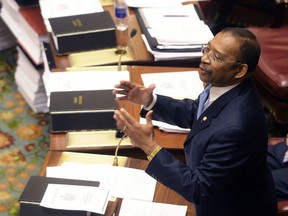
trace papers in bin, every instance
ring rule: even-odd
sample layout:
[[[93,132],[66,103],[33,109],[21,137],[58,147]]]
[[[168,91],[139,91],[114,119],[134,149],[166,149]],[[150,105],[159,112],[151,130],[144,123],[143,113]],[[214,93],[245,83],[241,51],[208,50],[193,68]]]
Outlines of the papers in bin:
[[[138,19],[142,20],[141,27],[145,29],[143,31],[145,36],[142,35],[142,38],[148,51],[153,55],[155,61],[168,60],[178,60],[198,58],[202,57],[201,49],[202,45],[207,44],[214,36],[210,28],[200,19],[194,5],[184,5],[179,7],[143,8],[138,9],[139,12]]]
[[[145,8],[139,9],[142,18],[145,24],[146,28],[150,29],[150,33],[152,37],[155,37],[159,44],[166,45],[183,45],[185,49],[185,45],[201,45],[206,43],[213,38],[213,34],[209,28],[199,17],[193,5],[185,5],[185,6],[170,8]],[[153,30],[152,35],[151,33],[151,29]]]
[[[159,51],[152,50],[144,34],[141,35],[144,43],[148,51],[149,52],[154,56],[154,60],[156,61],[171,60],[181,60],[190,59],[194,59],[198,58],[202,56],[202,52],[181,52],[183,51],[177,52],[163,52],[158,49]],[[180,49],[174,47],[175,50]]]

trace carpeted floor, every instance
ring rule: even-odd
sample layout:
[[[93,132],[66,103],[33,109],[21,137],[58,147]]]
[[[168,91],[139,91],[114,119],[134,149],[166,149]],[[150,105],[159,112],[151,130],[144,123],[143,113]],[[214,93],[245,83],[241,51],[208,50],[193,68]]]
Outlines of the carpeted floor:
[[[16,49],[10,49],[5,51],[0,51],[0,216],[18,216],[19,212],[19,205],[18,200],[28,180],[31,175],[37,175],[44,159],[45,155],[49,148],[49,119],[48,115],[42,114],[34,114],[31,110],[17,90],[14,80],[14,74],[17,57]]]

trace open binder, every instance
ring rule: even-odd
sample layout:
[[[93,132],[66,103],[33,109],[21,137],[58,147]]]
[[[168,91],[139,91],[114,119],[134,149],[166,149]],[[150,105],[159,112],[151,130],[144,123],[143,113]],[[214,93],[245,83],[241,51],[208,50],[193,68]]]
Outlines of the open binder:
[[[136,8],[135,11],[136,16],[142,31],[151,49],[151,50],[161,52],[200,52],[204,43],[186,44],[185,43],[179,44],[169,44],[159,43],[156,36],[151,33],[151,27],[147,21],[144,12],[148,8]],[[202,17],[201,13],[199,13],[199,8],[195,5],[191,5],[191,7],[194,7],[197,13],[196,17],[197,15],[200,21],[203,18]],[[183,16],[185,19],[186,15],[181,15],[173,14],[175,15],[170,15],[172,19],[172,17],[179,18]],[[209,31],[204,33],[209,34],[208,38],[213,36],[209,28]],[[187,14],[187,19],[191,19],[189,18]],[[194,11],[192,10],[191,10],[191,14]],[[205,44],[208,42],[207,40]],[[202,21],[201,21],[198,22],[204,22]],[[181,22],[181,20],[178,21]],[[154,9],[157,10],[159,9]],[[167,17],[169,16],[168,14]]]

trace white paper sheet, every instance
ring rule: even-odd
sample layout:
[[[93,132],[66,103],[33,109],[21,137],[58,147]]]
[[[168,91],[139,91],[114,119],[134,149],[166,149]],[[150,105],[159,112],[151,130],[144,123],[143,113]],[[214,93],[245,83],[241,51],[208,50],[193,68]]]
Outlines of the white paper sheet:
[[[154,93],[171,97],[177,99],[182,99],[187,98],[192,99],[196,99],[201,92],[204,90],[203,83],[200,79],[197,71],[188,71],[184,72],[149,73],[141,74],[142,81],[146,87],[153,83],[156,84],[156,89],[155,87]],[[167,132],[183,133],[187,133],[191,130],[188,128],[182,128],[162,122],[153,120],[153,125],[158,126],[160,130]],[[146,118],[140,118],[140,123],[146,124]]]
[[[128,6],[131,7],[139,8],[140,7],[154,7],[152,8],[159,7],[170,7],[181,6],[182,4],[180,0],[128,0],[126,1]]]
[[[51,92],[64,91],[78,91],[85,90],[114,89],[114,85],[122,79],[126,80],[130,80],[128,71],[76,71],[70,72],[64,71],[66,72],[56,72],[50,73],[48,79],[47,93],[49,96]]]
[[[74,185],[52,184],[48,184],[48,185],[40,205],[41,206],[54,209],[71,210],[78,210],[82,211],[93,212],[101,214],[104,214],[109,200],[109,191],[105,190],[95,187]]]
[[[156,89],[155,87],[154,93],[168,96],[172,97],[176,99],[181,99],[185,98],[196,99],[201,92],[204,90],[203,83],[200,79],[197,71],[179,71],[175,72],[162,72],[156,73],[158,72],[144,73],[140,75],[145,86],[148,86],[153,83],[156,84]]]
[[[46,176],[50,177],[87,180],[97,181],[101,182],[99,188],[105,189],[110,191],[110,197],[126,198],[137,199],[151,201],[153,200],[157,181],[151,177],[142,170],[130,168],[125,167],[113,166],[106,164],[89,164],[69,163],[65,163],[61,166],[47,167],[46,172]]]
[[[138,200],[124,199],[122,202],[120,211],[119,216],[136,216],[134,215],[141,216],[185,216],[187,211],[187,206],[179,205],[166,204],[162,203],[158,203],[143,201]]]

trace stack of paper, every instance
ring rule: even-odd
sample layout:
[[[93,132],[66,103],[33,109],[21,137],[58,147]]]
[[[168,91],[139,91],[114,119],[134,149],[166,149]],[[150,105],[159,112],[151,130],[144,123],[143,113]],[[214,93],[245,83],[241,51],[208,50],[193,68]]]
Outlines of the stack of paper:
[[[35,65],[39,65],[43,64],[42,53],[41,46],[42,42],[49,42],[48,37],[46,29],[41,15],[39,6],[27,7],[21,7],[17,4],[15,0],[2,0],[1,16],[14,35],[17,39],[17,42],[33,62]]]
[[[154,55],[155,61],[164,60],[187,59],[194,58],[198,58],[202,56],[201,50],[203,45],[208,43],[214,36],[209,28],[199,17],[194,5],[184,5],[179,7],[169,8],[171,7],[155,8],[139,8],[136,12],[137,17],[142,29],[143,33],[142,37],[146,46],[148,51],[153,55]]]
[[[47,101],[47,97],[42,76],[44,71],[43,66],[36,67],[33,64],[21,49],[20,47],[17,47],[18,53],[18,59],[17,63],[18,65],[15,72],[15,80],[18,89],[26,101],[35,113],[48,113]]]

